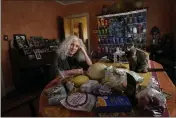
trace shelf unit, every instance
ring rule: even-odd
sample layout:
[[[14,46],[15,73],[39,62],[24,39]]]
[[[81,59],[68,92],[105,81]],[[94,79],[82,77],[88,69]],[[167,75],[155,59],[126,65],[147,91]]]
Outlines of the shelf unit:
[[[113,14],[112,14],[97,16],[98,30],[98,49],[99,53],[104,54],[111,54],[115,51],[117,47],[121,47],[123,51],[125,44],[133,42],[136,48],[146,49],[146,17],[147,9],[140,9],[142,10],[137,10],[123,13]]]

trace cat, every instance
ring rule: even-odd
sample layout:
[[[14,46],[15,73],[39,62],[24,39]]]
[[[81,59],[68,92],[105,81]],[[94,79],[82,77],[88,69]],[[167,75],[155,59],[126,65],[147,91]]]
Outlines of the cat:
[[[127,44],[126,47],[125,51],[127,58],[129,62],[130,70],[137,72],[141,72],[144,73],[148,72],[149,65],[148,64],[149,58],[149,54],[146,52],[140,49],[134,47],[134,44]]]

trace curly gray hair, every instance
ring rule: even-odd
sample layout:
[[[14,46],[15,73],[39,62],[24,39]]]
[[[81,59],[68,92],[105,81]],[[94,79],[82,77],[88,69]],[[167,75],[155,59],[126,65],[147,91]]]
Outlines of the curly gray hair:
[[[80,47],[83,47],[86,51],[86,48],[82,40],[76,36],[75,35],[71,35],[73,36],[70,36],[63,41],[60,45],[56,52],[57,52],[58,56],[62,59],[65,60],[63,59],[67,59],[65,58],[69,55],[68,54],[70,47],[71,43],[75,41],[79,41],[80,45]],[[81,56],[79,53],[78,56]]]

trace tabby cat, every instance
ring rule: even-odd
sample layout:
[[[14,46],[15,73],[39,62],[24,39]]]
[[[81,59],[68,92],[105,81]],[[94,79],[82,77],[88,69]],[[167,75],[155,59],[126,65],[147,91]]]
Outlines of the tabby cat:
[[[140,49],[134,47],[134,44],[130,44],[126,45],[126,52],[125,50],[127,58],[129,62],[130,68],[130,70],[138,72],[144,72],[144,73],[148,72],[148,70],[149,64],[148,66],[149,55],[148,53]]]

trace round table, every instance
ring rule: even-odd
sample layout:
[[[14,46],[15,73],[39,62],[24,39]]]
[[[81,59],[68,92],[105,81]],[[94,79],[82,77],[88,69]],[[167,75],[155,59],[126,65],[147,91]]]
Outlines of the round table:
[[[48,98],[44,91],[49,88],[55,86],[59,84],[59,77],[57,77],[57,78],[53,80],[45,87],[40,96],[39,105],[39,115],[43,117],[90,117],[95,116],[97,115],[93,112],[87,112],[79,111],[69,110],[65,108],[65,107],[61,105],[53,106],[48,105]],[[176,87],[171,84],[170,86],[171,88],[164,86],[162,84],[166,82],[168,85],[170,82],[170,78],[167,76],[165,76],[165,72],[164,71],[160,72],[162,71],[159,72],[155,72],[155,74],[160,78],[158,78],[161,85],[161,88],[165,89],[166,88],[167,88],[167,92],[171,93],[172,97],[170,101],[169,99],[167,102],[168,105],[167,105],[170,116],[172,116],[176,114],[175,110],[176,106],[173,104],[173,100],[175,100],[175,98],[174,96],[176,95],[173,89]],[[159,63],[152,61],[150,61],[150,65],[154,66],[151,68],[163,68]],[[143,76],[148,78],[147,73],[145,74],[139,74]],[[121,116],[125,116],[128,117],[123,113],[119,115]],[[146,82],[143,84],[149,83],[145,80]]]
[[[84,117],[90,117],[96,115],[92,112],[88,112],[78,111],[69,110],[65,108],[65,107],[61,105],[53,106],[48,105],[48,98],[44,91],[45,90],[49,88],[57,85],[58,83],[59,85],[59,78],[57,78],[53,80],[45,87],[40,96],[39,105],[39,115],[42,117],[57,117],[55,116],[60,117],[77,117],[75,116]]]

